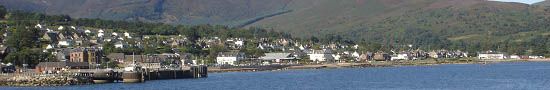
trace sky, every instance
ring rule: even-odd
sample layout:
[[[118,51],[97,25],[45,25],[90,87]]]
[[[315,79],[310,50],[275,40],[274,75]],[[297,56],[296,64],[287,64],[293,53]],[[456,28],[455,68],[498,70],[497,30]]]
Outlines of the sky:
[[[490,0],[492,1],[496,1],[511,2],[518,2],[522,3],[531,4],[543,1],[545,0]]]

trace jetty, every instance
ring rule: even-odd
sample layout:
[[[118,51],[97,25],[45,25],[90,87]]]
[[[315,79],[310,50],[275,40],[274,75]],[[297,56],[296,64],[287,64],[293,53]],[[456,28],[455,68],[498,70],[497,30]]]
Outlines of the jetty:
[[[136,68],[138,69],[132,71],[124,70],[95,70],[83,72],[80,73],[91,73],[93,74],[89,77],[93,80],[93,83],[107,83],[114,82],[133,83],[137,83],[144,82],[150,80],[155,80],[176,79],[181,79],[202,78],[206,78],[208,74],[206,66],[192,66],[187,68],[181,69],[152,69]]]
[[[205,78],[208,77],[207,66],[187,66],[189,67],[174,69],[164,69],[160,68],[156,69],[140,68],[139,67],[138,72],[128,72],[122,69],[76,69],[58,73],[51,74],[31,72],[13,73],[0,73],[0,86],[53,86],[76,85],[94,84],[111,83],[138,83],[145,82],[151,80],[181,79]]]

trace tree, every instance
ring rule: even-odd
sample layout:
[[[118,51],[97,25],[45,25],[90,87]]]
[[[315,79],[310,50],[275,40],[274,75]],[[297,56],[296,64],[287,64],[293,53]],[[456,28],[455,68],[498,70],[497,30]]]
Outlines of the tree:
[[[143,53],[146,54],[158,54],[159,52],[158,53],[155,47],[145,46],[143,50]]]
[[[105,42],[102,47],[103,47],[103,52],[108,55],[108,54],[112,53],[116,53],[116,49],[115,51],[116,47],[115,48],[114,43],[110,42]]]
[[[6,17],[4,17],[7,13],[7,11],[5,7],[4,6],[0,6],[0,19],[4,19]]]
[[[103,62],[101,65],[101,67],[106,68],[117,68],[118,66],[118,62],[110,60],[104,60],[107,62]]]
[[[51,61],[55,61],[54,57],[51,54],[43,52],[39,49],[25,49],[25,50],[14,52],[8,54],[3,62],[6,63],[13,63],[14,65],[21,66],[24,64],[28,64],[30,67],[34,67],[35,66],[40,62]]]
[[[11,51],[19,51],[24,49],[37,48],[40,46],[39,37],[38,39],[39,34],[39,30],[33,28],[31,29],[26,29],[26,28],[22,26],[18,26],[14,31],[13,29],[11,35],[8,36],[6,45],[12,49],[15,49]]]
[[[255,58],[263,56],[265,56],[265,52],[262,50],[257,48],[251,47],[253,48],[246,48],[241,50],[241,52],[244,52],[247,57],[251,57]]]

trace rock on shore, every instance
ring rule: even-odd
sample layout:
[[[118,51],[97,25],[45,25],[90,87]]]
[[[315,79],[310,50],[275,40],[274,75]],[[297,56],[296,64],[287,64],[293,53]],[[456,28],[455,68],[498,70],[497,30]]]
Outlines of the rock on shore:
[[[0,86],[57,86],[70,85],[83,84],[87,84],[91,83],[90,79],[84,78],[73,77],[63,76],[54,75],[50,76],[15,76],[7,78],[0,80]]]

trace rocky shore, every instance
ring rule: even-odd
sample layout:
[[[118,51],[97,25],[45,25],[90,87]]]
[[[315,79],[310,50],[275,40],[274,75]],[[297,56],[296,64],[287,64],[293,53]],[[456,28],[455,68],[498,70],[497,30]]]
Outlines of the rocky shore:
[[[16,76],[2,76],[0,79],[0,86],[58,86],[71,85],[90,84],[91,82],[91,80],[87,78],[83,78],[68,76],[56,75],[52,75],[32,76],[25,76],[20,75]]]

